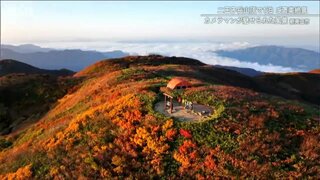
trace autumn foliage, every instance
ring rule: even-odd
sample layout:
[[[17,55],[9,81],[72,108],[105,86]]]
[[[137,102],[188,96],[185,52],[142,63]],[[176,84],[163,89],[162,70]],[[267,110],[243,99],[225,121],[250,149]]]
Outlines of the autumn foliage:
[[[179,131],[181,135],[185,137],[186,138],[191,138],[192,137],[191,133],[187,130],[183,129],[180,129]]]
[[[319,177],[320,147],[320,127],[317,118],[317,109],[312,106],[282,99],[235,86],[219,85],[202,80],[209,85],[191,88],[185,91],[182,96],[198,103],[205,104],[213,108],[213,114],[209,120],[195,122],[186,122],[164,116],[153,109],[155,103],[163,98],[159,90],[168,83],[168,77],[175,73],[180,74],[181,67],[193,73],[201,73],[195,67],[172,64],[162,64],[142,59],[139,65],[133,63],[136,59],[131,57],[122,62],[115,60],[109,62],[101,62],[77,74],[86,78],[82,84],[72,92],[64,97],[43,117],[31,127],[14,135],[5,137],[6,146],[0,151],[0,179],[162,179],[291,179],[305,179]],[[154,59],[164,60],[158,56]],[[199,82],[201,78],[193,77]]]

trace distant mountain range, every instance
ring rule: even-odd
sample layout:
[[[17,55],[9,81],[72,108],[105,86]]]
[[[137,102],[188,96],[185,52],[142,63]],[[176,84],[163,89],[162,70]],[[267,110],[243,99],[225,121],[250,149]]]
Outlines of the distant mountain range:
[[[237,59],[241,61],[252,62],[256,62],[263,65],[269,65],[269,64],[298,69],[305,71],[309,71],[316,68],[320,68],[320,53],[314,51],[298,48],[289,48],[277,46],[259,46],[239,50],[227,51],[221,50],[223,51],[217,51],[213,52],[220,56],[232,58]]]
[[[44,69],[69,69],[73,71],[78,71],[91,64],[103,59],[120,58],[130,55],[129,54],[120,50],[107,52],[91,51],[85,51],[77,49],[64,50],[60,50],[48,48],[42,48],[42,47],[30,44],[26,44],[18,46],[8,45],[1,45],[1,52],[0,59],[13,59]],[[289,48],[277,46],[258,46],[239,50],[225,51],[227,50],[215,51],[211,52],[221,56],[236,59],[243,62],[247,62],[258,63],[262,65],[274,65],[293,68],[298,70],[307,72],[320,67],[320,54],[317,52],[299,48]],[[234,70],[240,73],[250,76],[256,76],[262,73],[253,69],[247,68],[243,68],[224,66],[220,66],[226,69]]]
[[[0,59],[13,59],[18,60],[24,63],[30,64],[30,65],[45,69],[69,69],[74,71],[78,71],[89,65],[98,61],[102,59],[111,58],[118,58],[130,55],[129,54],[121,51],[100,52],[96,51],[86,51],[74,49],[75,50],[58,50],[46,48],[42,48],[38,46],[29,44],[25,45],[16,46],[8,45],[1,45],[1,54]]]
[[[238,72],[239,73],[252,77],[258,76],[263,74],[265,72],[258,71],[254,69],[248,68],[244,68],[229,66],[214,65],[214,67],[226,69]]]
[[[59,76],[65,76],[74,74],[75,73],[71,71],[66,69],[56,70],[50,70],[40,69],[30,65],[14,60],[10,60],[8,59],[6,60],[0,60],[0,76],[2,76],[15,73],[34,74],[47,74]]]
[[[9,49],[16,52],[21,53],[26,53],[43,52],[48,52],[52,50],[53,50],[55,49],[47,48],[42,48],[42,47],[31,44],[25,44],[17,46],[11,45],[7,45],[3,44],[2,46],[1,44],[1,49]]]

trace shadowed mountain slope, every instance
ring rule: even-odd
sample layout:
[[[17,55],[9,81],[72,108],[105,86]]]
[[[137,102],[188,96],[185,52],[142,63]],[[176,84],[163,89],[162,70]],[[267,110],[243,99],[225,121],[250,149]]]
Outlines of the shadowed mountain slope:
[[[0,60],[0,76],[6,75],[9,74],[17,73],[34,74],[47,74],[59,76],[66,76],[74,74],[75,73],[71,71],[66,69],[56,70],[50,70],[40,69],[30,65],[14,60],[11,60],[8,59],[4,60]]]

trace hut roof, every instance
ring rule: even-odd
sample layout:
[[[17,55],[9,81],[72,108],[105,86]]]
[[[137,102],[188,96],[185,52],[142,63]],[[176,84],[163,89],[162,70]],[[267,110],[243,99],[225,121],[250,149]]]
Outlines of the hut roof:
[[[177,77],[172,79],[171,79],[167,85],[168,88],[173,89],[174,89],[179,86],[183,86],[187,87],[192,85],[186,80],[182,78]]]

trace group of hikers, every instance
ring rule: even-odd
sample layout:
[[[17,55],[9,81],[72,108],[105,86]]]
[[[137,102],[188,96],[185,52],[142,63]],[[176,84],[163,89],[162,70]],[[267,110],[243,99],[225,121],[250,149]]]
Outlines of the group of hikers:
[[[183,103],[182,104],[184,108],[184,109],[193,110],[193,102],[189,101],[188,101],[184,99],[179,98],[178,101],[179,103]],[[171,107],[172,106],[170,101],[169,100],[166,104],[167,107]]]
[[[182,99],[182,103],[184,107],[184,109],[194,110],[193,109],[193,103],[190,101],[188,101],[184,99]]]

